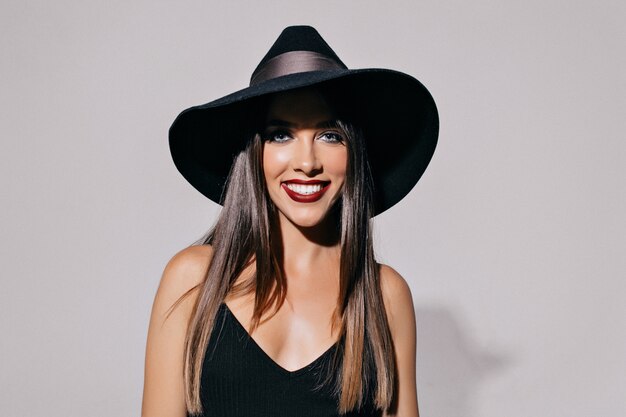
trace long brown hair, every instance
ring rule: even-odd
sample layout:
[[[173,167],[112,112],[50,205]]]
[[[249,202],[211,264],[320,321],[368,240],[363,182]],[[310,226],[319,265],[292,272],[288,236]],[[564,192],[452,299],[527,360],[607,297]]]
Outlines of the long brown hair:
[[[273,249],[280,237],[271,233],[276,210],[267,193],[262,164],[263,140],[258,131],[235,158],[227,182],[222,211],[215,225],[198,243],[212,245],[213,256],[204,281],[190,290],[174,304],[173,308],[186,296],[195,290],[199,291],[186,334],[184,360],[185,399],[188,413],[202,414],[200,395],[201,373],[206,350],[219,306],[229,293],[255,293],[255,302],[251,325],[252,331],[257,327],[263,314],[273,305],[281,305],[286,296],[287,282],[282,270],[280,253]],[[396,372],[392,341],[381,292],[379,270],[374,255],[370,220],[373,210],[373,183],[362,133],[352,122],[337,120],[337,127],[344,132],[348,151],[347,173],[341,197],[337,203],[338,225],[340,229],[340,290],[333,326],[338,325],[343,347],[342,354],[334,357],[337,365],[330,367],[334,383],[334,392],[339,399],[339,413],[345,413],[363,405],[367,391],[374,391],[374,406],[384,409],[390,408],[394,393]],[[254,276],[250,279],[234,285],[237,278],[251,263],[255,263]]]

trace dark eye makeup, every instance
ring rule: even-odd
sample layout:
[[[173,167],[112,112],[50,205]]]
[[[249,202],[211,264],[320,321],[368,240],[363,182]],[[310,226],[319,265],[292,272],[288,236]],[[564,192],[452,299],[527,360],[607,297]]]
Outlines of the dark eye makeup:
[[[286,142],[291,137],[289,132],[283,129],[271,129],[266,131],[263,137],[264,141],[280,143]]]
[[[268,129],[263,136],[264,141],[279,143],[283,143],[287,141],[292,138],[291,134],[288,130],[282,129]],[[318,135],[317,138],[327,143],[344,143],[344,138],[342,134],[338,132],[334,131],[325,131]]]
[[[323,138],[327,138],[323,140],[329,143],[341,143],[345,142],[343,137],[340,133],[330,131],[332,132],[325,132],[323,133],[318,137]]]

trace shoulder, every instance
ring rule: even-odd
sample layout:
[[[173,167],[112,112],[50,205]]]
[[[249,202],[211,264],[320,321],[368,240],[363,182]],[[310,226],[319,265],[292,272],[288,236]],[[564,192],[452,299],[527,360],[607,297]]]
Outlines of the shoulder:
[[[201,245],[197,246],[190,246],[178,252],[170,259],[165,267],[159,286],[159,291],[170,293],[183,293],[195,287],[203,282],[212,257],[213,251],[211,245]]]
[[[397,296],[410,296],[411,294],[409,286],[405,279],[394,269],[390,266],[385,264],[378,264],[380,273],[381,287],[384,296],[390,297]]]
[[[198,288],[204,280],[209,267],[213,252],[211,246],[207,245],[201,245],[199,246],[190,246],[178,252],[169,260],[164,269],[155,298],[154,308],[159,312],[166,315],[179,302],[185,306],[184,310],[189,310],[195,297],[194,290]]]
[[[168,277],[173,274],[171,273],[187,275],[185,274],[196,272],[208,268],[213,252],[211,245],[196,245],[183,249],[174,255],[168,262],[165,268],[165,273]]]
[[[395,358],[397,374],[397,399],[392,416],[419,416],[417,400],[416,383],[416,320],[411,291],[407,282],[397,271],[386,265],[380,265],[380,272],[381,290],[386,310],[395,353]]]
[[[188,323],[199,291],[194,291],[204,281],[213,252],[209,245],[187,247],[171,257],[165,268],[155,298],[151,314],[146,346],[146,353],[142,410],[142,415],[159,416],[177,416],[184,417],[186,412],[184,396],[183,371],[185,340]]]
[[[392,335],[396,333],[402,324],[406,325],[415,322],[415,316],[411,290],[407,282],[404,277],[389,265],[379,264],[380,284],[384,303]]]

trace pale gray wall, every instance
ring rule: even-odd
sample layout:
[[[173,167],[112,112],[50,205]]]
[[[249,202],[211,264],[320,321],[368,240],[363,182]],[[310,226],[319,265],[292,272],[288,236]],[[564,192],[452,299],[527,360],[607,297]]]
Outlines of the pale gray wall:
[[[441,141],[427,173],[407,199],[376,220],[379,256],[402,273],[412,286],[418,321],[418,388],[422,417],[625,416],[626,408],[625,183],[626,10],[623,1],[394,1],[385,5],[379,1],[192,1],[3,1],[0,7],[1,238],[2,288],[0,295],[0,416],[139,416],[145,341],[151,303],[164,265],[173,254],[199,237],[212,224],[218,209],[188,185],[172,165],[167,144],[167,129],[180,110],[244,87],[251,72],[285,25],[314,24],[349,67],[391,67],[411,74],[428,85],[441,111]]]

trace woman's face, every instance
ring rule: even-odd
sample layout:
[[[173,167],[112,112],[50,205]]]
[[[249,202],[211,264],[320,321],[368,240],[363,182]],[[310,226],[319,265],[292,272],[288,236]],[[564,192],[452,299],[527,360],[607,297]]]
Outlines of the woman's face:
[[[318,225],[325,217],[340,196],[345,179],[347,166],[347,150],[343,131],[331,126],[335,118],[331,109],[319,93],[311,89],[305,89],[277,94],[270,100],[264,133],[263,164],[264,174],[270,198],[278,210],[281,223],[286,220],[299,227],[310,227]]]

